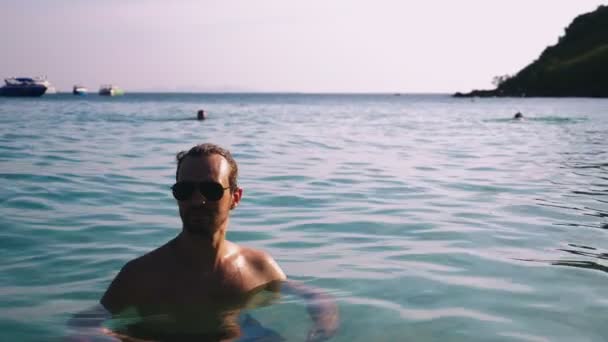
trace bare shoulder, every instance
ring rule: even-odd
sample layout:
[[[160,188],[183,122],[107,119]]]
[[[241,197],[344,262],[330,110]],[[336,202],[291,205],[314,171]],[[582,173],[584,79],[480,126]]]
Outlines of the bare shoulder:
[[[171,247],[172,241],[171,241],[137,258],[130,261],[126,266],[130,267],[133,272],[144,272],[149,271],[158,272],[160,267],[170,264],[175,261],[173,259],[174,257],[171,251]]]
[[[149,252],[126,263],[121,270],[119,274],[123,277],[134,281],[143,277],[147,274],[157,274],[163,266],[168,264],[172,261],[170,251],[170,242]]]
[[[268,282],[275,281],[281,281],[286,279],[286,276],[278,264],[270,254],[264,251],[242,246],[238,246],[240,254],[245,260],[250,268]]]
[[[144,285],[154,281],[151,277],[157,275],[159,270],[162,265],[167,263],[168,256],[166,244],[142,256],[136,258],[126,263],[120,270],[111,283],[99,302],[109,311],[115,313],[122,311],[127,306],[136,304],[141,296],[146,294],[141,290],[148,288]]]

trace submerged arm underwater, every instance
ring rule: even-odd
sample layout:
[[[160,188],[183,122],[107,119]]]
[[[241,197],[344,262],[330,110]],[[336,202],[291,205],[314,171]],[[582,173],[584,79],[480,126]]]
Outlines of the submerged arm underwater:
[[[104,322],[112,318],[111,313],[106,310],[102,305],[98,304],[86,310],[76,314],[68,320],[67,324],[70,333],[66,340],[70,342],[81,342],[96,341],[102,342],[118,341],[116,338],[112,337],[110,331],[106,328],[102,326]]]
[[[324,341],[334,336],[339,326],[339,314],[338,307],[333,297],[320,290],[296,281],[290,280],[286,280],[279,284],[281,293],[283,294],[299,296],[305,300],[308,313],[312,319],[314,326],[308,331],[307,341]]]

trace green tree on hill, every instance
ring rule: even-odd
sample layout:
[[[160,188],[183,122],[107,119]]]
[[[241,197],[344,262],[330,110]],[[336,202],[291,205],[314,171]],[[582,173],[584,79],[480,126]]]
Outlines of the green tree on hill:
[[[512,77],[506,76],[498,76],[493,79],[496,89],[488,91],[474,91],[468,94],[458,94],[462,96],[553,96],[608,97],[608,6],[600,6],[596,11],[578,16],[565,30],[565,34],[561,37],[556,45],[547,47],[536,61],[527,66]]]

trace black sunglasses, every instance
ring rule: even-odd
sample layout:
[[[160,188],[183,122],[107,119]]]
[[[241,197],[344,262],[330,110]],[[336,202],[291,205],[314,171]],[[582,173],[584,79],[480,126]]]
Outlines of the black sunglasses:
[[[216,201],[220,200],[223,196],[225,190],[231,187],[223,187],[220,183],[207,181],[203,182],[197,182],[181,181],[174,184],[171,188],[174,196],[176,200],[182,201],[190,199],[194,192],[198,189],[205,199],[211,201]]]

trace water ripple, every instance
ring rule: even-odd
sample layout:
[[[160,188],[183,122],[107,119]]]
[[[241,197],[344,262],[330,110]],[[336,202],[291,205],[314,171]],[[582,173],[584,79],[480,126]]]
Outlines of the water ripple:
[[[579,99],[477,99],[463,102],[444,96],[257,94],[138,94],[111,99],[93,96],[84,100],[62,95],[28,101],[0,99],[0,203],[2,210],[0,217],[0,326],[10,340],[45,340],[66,333],[65,320],[73,313],[96,302],[123,263],[154,248],[176,235],[180,228],[179,214],[169,189],[175,178],[175,153],[199,142],[211,141],[230,148],[239,162],[243,201],[233,213],[228,239],[271,252],[289,277],[327,290],[339,303],[343,324],[335,341],[416,340],[446,340],[601,341],[608,331],[602,320],[608,311],[605,290],[608,268],[608,185],[606,101]],[[290,340],[302,340],[310,323],[301,298],[287,298],[273,306],[256,310],[255,316]],[[210,119],[199,123],[192,116],[202,106],[209,112]],[[529,120],[515,123],[510,120],[514,111],[526,112]]]

